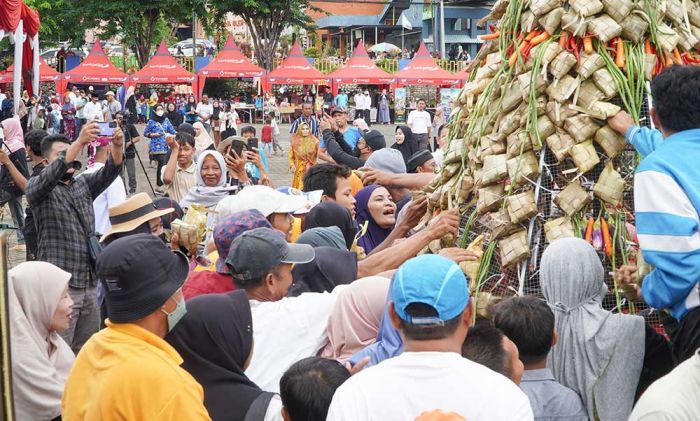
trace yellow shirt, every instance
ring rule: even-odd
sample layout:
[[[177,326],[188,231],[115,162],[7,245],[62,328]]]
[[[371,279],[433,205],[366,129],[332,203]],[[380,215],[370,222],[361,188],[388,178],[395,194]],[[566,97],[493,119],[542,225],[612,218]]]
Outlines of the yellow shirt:
[[[107,328],[93,335],[83,347],[76,359],[66,383],[62,403],[62,417],[63,421],[91,420],[211,420],[203,403],[203,389],[190,374],[180,367],[183,361],[175,349],[160,337],[134,324],[114,324],[107,320]]]

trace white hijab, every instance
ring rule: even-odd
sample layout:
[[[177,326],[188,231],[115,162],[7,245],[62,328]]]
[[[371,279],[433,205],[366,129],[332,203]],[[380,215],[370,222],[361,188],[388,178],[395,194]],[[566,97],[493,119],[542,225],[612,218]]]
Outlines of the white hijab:
[[[181,200],[180,205],[183,208],[188,208],[190,204],[198,204],[208,208],[212,208],[217,205],[219,201],[228,196],[233,189],[227,185],[227,167],[223,155],[217,151],[209,150],[205,150],[199,155],[197,159],[195,175],[196,185],[191,189],[186,197]],[[214,157],[221,169],[221,176],[216,186],[212,187],[206,186],[201,174],[202,167],[206,158],[210,155]]]
[[[200,130],[200,134],[195,137],[195,145],[196,153],[200,154],[212,145],[214,144],[214,140],[210,136],[201,122],[195,122],[193,125],[194,128]]]
[[[8,272],[11,349],[14,403],[17,420],[50,420],[61,414],[61,399],[67,378],[75,357],[67,343],[54,331],[50,331],[50,324],[71,274],[47,262],[32,261],[20,264]]]
[[[644,319],[638,316],[614,314],[602,308],[601,303],[607,292],[607,288],[604,282],[604,270],[599,257],[591,245],[579,238],[566,238],[552,242],[543,254],[540,267],[540,284],[544,297],[554,312],[556,330],[560,338],[549,355],[548,363],[557,381],[579,393],[587,408],[590,420],[627,420],[631,412],[644,357],[645,334]]]

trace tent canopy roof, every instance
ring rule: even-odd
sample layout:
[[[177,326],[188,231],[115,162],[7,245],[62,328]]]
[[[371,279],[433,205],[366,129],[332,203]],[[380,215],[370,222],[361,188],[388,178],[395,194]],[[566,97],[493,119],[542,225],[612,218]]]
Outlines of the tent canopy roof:
[[[58,80],[61,76],[61,74],[47,64],[42,57],[39,57],[39,66],[40,82],[49,82]],[[11,64],[6,70],[3,74],[0,74],[0,83],[4,83],[11,82],[13,78],[14,64]]]
[[[396,79],[400,85],[453,85],[459,82],[460,78],[457,74],[453,74],[439,67],[428,51],[424,43],[422,41],[419,48],[411,62],[400,71],[395,74]]]
[[[94,44],[90,53],[80,65],[64,74],[64,79],[70,82],[77,83],[124,83],[129,76],[115,67],[111,62],[105,53],[98,38]]]
[[[393,83],[395,79],[392,75],[377,67],[373,61],[369,57],[362,41],[359,41],[353,55],[344,66],[331,73],[329,77],[336,83],[359,84],[389,84]]]
[[[230,34],[224,47],[211,62],[199,71],[197,75],[207,77],[232,78],[242,78],[259,77],[264,75],[265,71],[264,69],[250,62],[235,43],[232,36]]]
[[[195,76],[182,67],[170,53],[164,40],[163,40],[154,55],[142,69],[130,76],[130,80],[134,82],[147,84],[168,83],[190,83],[194,80]]]
[[[272,84],[278,84],[282,85],[289,84],[324,84],[329,82],[329,77],[311,65],[304,56],[298,42],[295,42],[289,54],[278,67],[267,75],[267,80]]]

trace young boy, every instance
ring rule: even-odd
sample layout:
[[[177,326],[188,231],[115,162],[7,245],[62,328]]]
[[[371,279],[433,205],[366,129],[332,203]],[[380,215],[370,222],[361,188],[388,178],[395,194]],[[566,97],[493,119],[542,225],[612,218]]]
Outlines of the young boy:
[[[640,248],[646,261],[655,268],[642,280],[641,295],[645,302],[653,308],[668,309],[680,323],[673,338],[674,361],[678,364],[695,354],[700,345],[700,336],[697,332],[700,325],[700,288],[699,284],[700,262],[700,169],[700,68],[693,66],[671,66],[653,79],[651,86],[652,105],[650,116],[658,130],[637,127],[627,113],[621,112],[609,120],[609,125],[628,140],[644,158],[637,168],[634,181],[635,219]],[[635,267],[623,266],[617,273],[618,281],[636,286]]]
[[[274,111],[269,112],[269,117],[271,121],[271,125],[273,130],[272,142],[273,142],[273,152],[275,155],[279,149],[279,156],[283,156],[284,152],[279,143],[280,130],[276,119],[276,115]]]
[[[271,117],[267,116],[265,119],[265,125],[262,127],[261,134],[262,149],[267,150],[270,155],[274,154],[273,153],[273,128],[271,124]]]
[[[588,413],[577,393],[555,381],[552,371],[546,367],[548,353],[557,340],[557,335],[554,329],[554,315],[546,302],[532,296],[510,298],[496,305],[494,311],[494,325],[504,333],[516,346],[525,369],[521,379],[520,387],[529,398],[535,419],[559,419],[588,421]]]
[[[196,184],[196,164],[193,160],[193,156],[195,151],[195,140],[189,133],[179,132],[174,136],[170,136],[166,137],[166,141],[172,152],[166,165],[162,170],[162,179],[169,197],[178,202],[182,200]]]

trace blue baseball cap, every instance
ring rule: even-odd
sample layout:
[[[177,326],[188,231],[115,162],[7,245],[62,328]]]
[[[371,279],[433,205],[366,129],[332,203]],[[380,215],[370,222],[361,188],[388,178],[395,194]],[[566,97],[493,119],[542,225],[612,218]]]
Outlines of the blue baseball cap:
[[[392,290],[392,296],[395,310],[399,317],[410,324],[421,325],[440,325],[460,315],[469,304],[470,296],[467,279],[457,264],[450,260],[438,255],[423,255],[411,259],[402,264],[394,275]],[[413,317],[406,313],[406,308],[412,303],[422,303],[435,309],[438,317]]]

